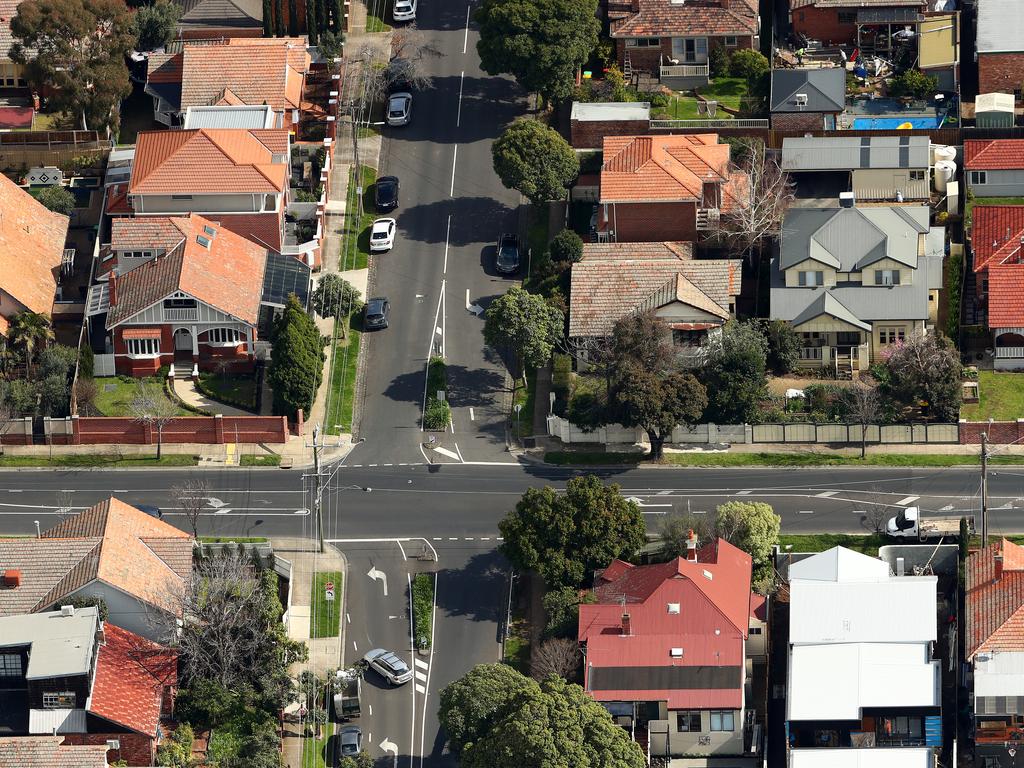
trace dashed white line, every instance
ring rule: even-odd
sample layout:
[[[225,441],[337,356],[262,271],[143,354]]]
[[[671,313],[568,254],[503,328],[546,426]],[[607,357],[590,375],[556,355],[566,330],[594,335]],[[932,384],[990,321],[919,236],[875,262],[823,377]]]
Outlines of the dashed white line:
[[[424,686],[418,683],[414,686],[417,693],[423,694],[427,691],[426,690]]]
[[[464,77],[464,71],[461,72],[460,79],[460,86],[458,103],[457,114],[457,118],[456,127],[460,127],[461,115],[461,105],[463,93]]]
[[[475,421],[475,415],[473,407],[469,408],[470,419],[471,421]]]
[[[453,160],[451,180],[450,195],[452,198],[454,195],[455,171],[456,170],[457,154],[458,145],[454,145]]]
[[[352,643],[354,651],[358,651],[358,647],[356,642],[354,639]]]
[[[490,541],[491,539],[491,537],[481,537],[480,541]]]
[[[865,510],[852,510],[852,513],[857,515],[861,515],[863,516],[867,514]]]
[[[351,618],[349,613],[347,611],[346,613],[346,623],[351,623]]]
[[[464,537],[464,540],[467,541],[473,541],[476,539],[473,537]]]
[[[437,541],[441,541],[442,539],[442,537],[432,537],[432,540]]]
[[[467,4],[466,23],[464,35],[464,41],[463,54],[466,54],[467,50],[468,42],[468,33],[470,21],[470,6]]]
[[[707,510],[694,510],[693,513],[698,515],[707,514]]]
[[[894,503],[899,506],[905,506],[909,504],[914,501],[918,500],[921,496],[908,496]]]
[[[449,537],[448,540],[451,541],[458,541],[458,537]]]
[[[814,514],[813,510],[801,510],[797,513],[802,514]]]

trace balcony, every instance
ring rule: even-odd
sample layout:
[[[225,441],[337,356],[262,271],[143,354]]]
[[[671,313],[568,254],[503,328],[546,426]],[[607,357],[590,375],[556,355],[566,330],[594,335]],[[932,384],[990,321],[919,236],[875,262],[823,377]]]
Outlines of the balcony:
[[[198,308],[168,308],[164,307],[164,320],[173,322],[180,321],[198,321]]]
[[[803,347],[800,349],[799,360],[804,361],[813,361],[820,362],[823,358],[823,351],[828,348],[821,346],[815,346],[813,347]]]
[[[660,68],[660,78],[702,78],[706,81],[709,76],[709,67],[707,63],[702,64],[682,64],[662,65]]]

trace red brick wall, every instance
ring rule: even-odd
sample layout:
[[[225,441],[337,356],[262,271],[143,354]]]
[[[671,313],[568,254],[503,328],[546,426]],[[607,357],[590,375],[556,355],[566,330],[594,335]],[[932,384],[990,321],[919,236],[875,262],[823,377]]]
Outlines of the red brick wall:
[[[667,63],[666,59],[672,59],[672,37],[662,37],[660,48],[626,48],[625,40],[616,40],[616,48],[619,67],[624,67],[625,53],[628,49],[632,69],[658,74],[660,64]],[[708,37],[709,48],[716,45],[720,45],[724,47],[727,53],[742,48],[755,48],[755,40],[753,36],[737,36],[737,45],[726,47],[724,37]]]
[[[118,760],[126,760],[129,766],[150,766],[154,764],[156,748],[155,740],[139,733],[95,733],[79,734],[64,734],[64,744],[71,745],[102,745],[109,739],[117,739],[120,743],[120,750],[107,750],[107,762],[112,763]]]
[[[174,341],[174,325],[169,324],[160,326],[162,354],[157,358],[134,359],[122,356],[128,353],[128,346],[123,338],[124,326],[114,329],[113,338],[114,353],[121,356],[115,358],[115,368],[118,374],[142,377],[155,375],[161,366],[170,365],[175,362]],[[198,342],[199,360],[194,360],[202,371],[217,370],[217,362],[226,359],[232,363],[229,371],[235,373],[250,373],[254,367],[254,358],[244,352],[244,348],[241,344],[234,347],[212,347],[205,342],[206,332],[202,332]],[[253,328],[252,333],[254,342],[256,334]]]
[[[791,12],[792,24],[794,31],[813,39],[821,41],[827,45],[835,43],[853,43],[856,39],[856,25],[852,23],[840,23],[838,19],[838,12],[855,10],[855,8],[820,8],[808,6]]]
[[[229,442],[255,443],[261,442],[285,443],[288,435],[287,420],[283,417],[213,417],[198,416],[176,418],[163,428],[163,442],[167,444],[197,443],[218,444]],[[73,420],[75,427],[75,443],[80,444],[114,444],[155,445],[157,440],[156,431],[148,426],[129,418],[109,417],[81,417]]]
[[[981,433],[987,433],[989,444],[1009,444],[1017,442],[1024,438],[1024,420],[1019,420],[1015,422],[972,422],[960,421],[959,426],[959,444],[981,444]]]
[[[625,136],[646,135],[649,131],[649,122],[645,120],[626,121],[584,121],[572,120],[570,127],[570,141],[573,147],[579,149],[601,149],[603,145],[603,137],[608,136]]]
[[[778,130],[809,130],[811,131],[823,129],[823,117],[822,113],[812,112],[803,112],[801,113],[773,113],[771,116],[771,128]]]
[[[983,93],[992,92],[1004,92],[1013,93],[1020,90],[1024,87],[1024,53],[987,53],[978,55],[979,87],[979,92]]]
[[[696,224],[696,203],[620,203],[608,206],[609,227],[615,231],[615,239],[620,242],[696,241],[697,237]]]

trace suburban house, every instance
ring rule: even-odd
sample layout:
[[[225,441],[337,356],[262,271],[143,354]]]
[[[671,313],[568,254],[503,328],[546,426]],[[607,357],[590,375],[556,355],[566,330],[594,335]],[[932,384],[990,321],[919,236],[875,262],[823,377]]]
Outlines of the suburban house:
[[[788,137],[783,140],[782,169],[790,174],[798,189],[806,182],[812,190],[824,184],[852,192],[856,201],[928,200],[930,195],[929,176],[929,136],[831,136],[827,137]]]
[[[573,101],[570,117],[570,142],[575,149],[601,150],[605,136],[612,135],[637,135],[647,133],[650,126],[650,104],[646,102],[577,102]]]
[[[161,737],[161,717],[171,714],[177,680],[177,653],[100,619],[98,608],[66,605],[56,611],[0,617],[0,694],[3,698],[0,732],[10,736],[62,736],[64,745],[102,746],[109,761],[125,760],[128,766],[152,766]]]
[[[71,599],[101,597],[108,607],[108,622],[153,640],[162,640],[163,629],[153,620],[158,613],[180,617],[181,595],[192,570],[193,537],[115,498],[109,498],[43,532],[39,538],[0,538],[0,617],[52,610]]]
[[[695,766],[731,766],[743,768],[758,766],[764,710],[748,699],[754,674],[763,675],[764,667],[747,669],[746,643],[753,629],[759,635],[764,625],[752,616],[752,606],[762,598],[751,594],[751,557],[723,539],[714,539],[699,549],[692,533],[686,556],[656,565],[636,566],[617,559],[595,576],[594,603],[580,604],[578,639],[584,649],[585,691],[609,710],[616,720],[642,740],[646,734],[650,757],[672,757],[675,768]]]
[[[1024,612],[1024,548],[1005,539],[999,539],[987,547],[971,553],[967,559],[965,597],[965,655],[973,673],[973,739],[979,764],[992,768],[1011,768],[1015,765],[1011,750],[1024,750],[1024,633],[1021,623]]]
[[[838,766],[898,766],[902,768],[934,768],[933,748],[941,747],[941,675],[939,662],[930,656],[937,637],[937,576],[892,576],[888,563],[838,546],[789,566],[790,611],[788,684],[786,713],[790,768],[834,768]]]
[[[70,219],[66,216],[52,212],[5,176],[0,174],[0,300],[0,336],[6,336],[10,318],[21,311],[51,314],[58,295],[60,278],[66,254],[65,243]]]
[[[15,41],[10,26],[11,21],[16,14],[22,0],[0,0],[0,87],[7,89],[14,88],[26,88],[28,84],[24,76],[24,66],[10,59],[10,50]]]
[[[1024,15],[1017,0],[985,0],[976,4],[976,28],[975,53],[978,67],[979,93],[1002,92],[1013,94],[1017,101],[1021,100],[1024,87]]]
[[[769,103],[771,126],[777,130],[836,130],[838,117],[845,109],[846,71],[839,66],[815,69],[773,69],[771,73]]]
[[[106,745],[76,745],[64,744],[65,736],[25,736],[21,737],[0,737],[0,768],[108,768]]]
[[[976,197],[1024,197],[1024,139],[966,139],[964,143],[964,168],[966,173],[968,189]]]
[[[181,15],[178,21],[177,37],[182,40],[208,40],[224,38],[260,38],[263,34],[263,6],[260,0],[174,0],[181,8]]]
[[[746,175],[730,167],[730,146],[718,143],[717,133],[655,136],[606,136],[603,145],[603,163],[601,168],[599,207],[596,225],[598,241],[649,242],[690,242],[698,240],[698,232],[716,229],[721,214],[741,205],[746,193]]]
[[[587,347],[586,341],[609,338],[617,320],[633,313],[652,309],[672,333],[670,341],[687,364],[699,365],[708,342],[735,313],[735,301],[741,290],[742,261],[733,259],[693,259],[691,243],[615,243],[585,243],[582,260],[572,265],[569,323],[569,336],[582,353]]]
[[[829,46],[852,44],[867,52],[889,52],[893,39],[892,34],[908,25],[916,25],[928,7],[926,0],[789,0],[789,15],[792,28],[795,33]]]
[[[186,377],[196,368],[209,371],[226,363],[232,371],[252,370],[269,258],[267,249],[197,214],[175,217],[145,217],[113,221],[111,245],[101,256],[102,279],[93,286],[87,308],[92,338],[102,338],[97,361],[103,369],[134,376],[152,376],[164,365],[181,366]],[[308,269],[291,257],[283,257],[297,266],[308,282]]]
[[[269,105],[284,116],[284,125],[291,126],[299,122],[305,78],[311,66],[311,58],[304,38],[230,38],[219,44],[186,45],[177,53],[150,54],[145,90],[154,100],[154,120],[169,126],[180,126],[187,108],[194,106],[233,105]]]
[[[802,338],[801,367],[828,367],[841,377],[864,371],[891,345],[924,333],[936,320],[945,244],[944,228],[929,226],[929,208],[923,205],[824,208],[791,208],[784,217],[779,255],[771,264],[770,317],[789,322]]]
[[[1012,370],[1024,369],[1024,205],[995,206],[975,205],[972,214],[971,246],[973,269],[975,273],[978,300],[985,306],[986,325],[992,336],[992,346],[995,354],[994,365],[995,369]]]

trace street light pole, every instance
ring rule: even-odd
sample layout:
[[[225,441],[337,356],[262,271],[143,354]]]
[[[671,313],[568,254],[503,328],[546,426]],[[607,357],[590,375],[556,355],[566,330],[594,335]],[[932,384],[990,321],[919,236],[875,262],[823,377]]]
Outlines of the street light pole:
[[[988,479],[987,475],[988,461],[988,439],[986,431],[981,433],[981,521],[982,547],[987,549],[988,543]]]
[[[320,429],[319,425],[314,425],[313,432],[313,453],[315,484],[314,509],[315,513],[315,524],[317,528],[317,532],[319,544],[319,552],[323,554],[325,549],[324,540],[322,510],[322,477],[320,469],[320,448],[319,441]]]

